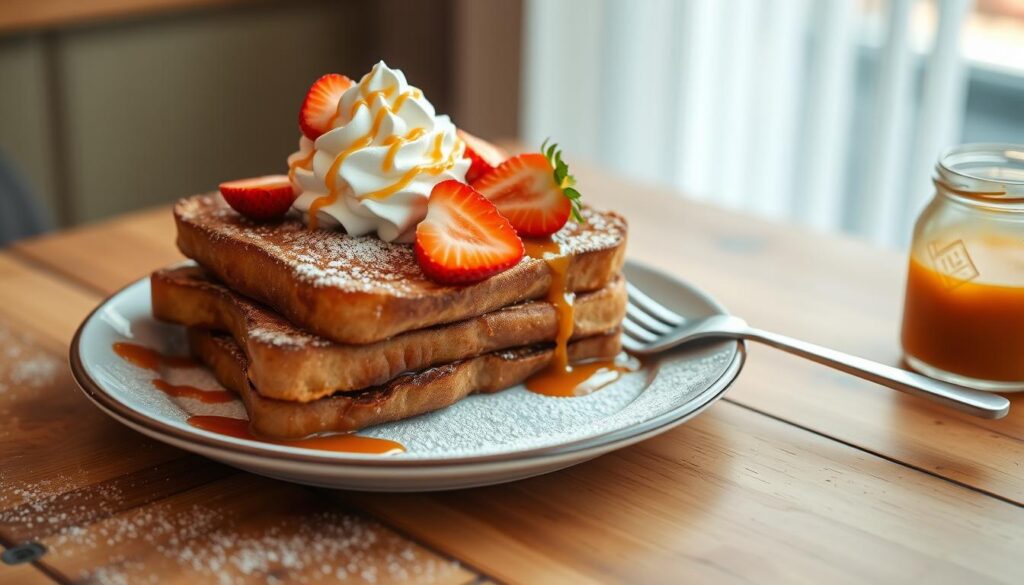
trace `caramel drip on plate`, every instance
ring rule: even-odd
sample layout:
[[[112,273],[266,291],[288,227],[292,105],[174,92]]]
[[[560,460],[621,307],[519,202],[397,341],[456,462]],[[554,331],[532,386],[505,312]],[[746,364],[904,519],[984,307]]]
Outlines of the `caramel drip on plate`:
[[[526,386],[530,391],[544,395],[556,397],[575,397],[587,395],[606,386],[619,379],[624,372],[634,371],[637,367],[621,361],[603,359],[570,366],[563,370],[556,370],[551,367],[533,376],[527,381]]]
[[[551,271],[552,279],[546,299],[555,306],[557,321],[555,346],[551,363],[542,371],[530,377],[525,383],[526,389],[539,394],[558,397],[584,396],[615,381],[625,372],[636,370],[636,364],[614,360],[598,360],[574,365],[569,363],[568,344],[573,332],[575,294],[568,289],[567,277],[572,255],[564,253],[557,242],[546,240],[523,240],[527,256],[545,260]]]
[[[222,403],[234,401],[235,397],[232,393],[221,390],[206,390],[188,385],[174,385],[162,379],[154,379],[152,382],[154,387],[168,395],[174,397],[189,398],[198,400],[205,403]]]
[[[337,452],[376,454],[384,455],[404,452],[405,448],[400,443],[384,439],[347,434],[318,436],[295,440],[276,440],[260,438],[252,434],[247,420],[218,416],[190,416],[187,421],[193,427],[236,438],[262,442],[271,444],[301,448]]]
[[[138,367],[158,372],[161,366],[190,368],[200,366],[197,362],[186,356],[169,356],[151,348],[136,344],[124,342],[115,342],[112,347],[113,351],[124,360]]]
[[[568,361],[567,345],[573,331],[575,293],[567,290],[567,274],[571,257],[567,254],[563,254],[558,243],[548,239],[546,240],[524,240],[524,245],[527,256],[544,260],[550,268],[552,280],[547,293],[547,301],[555,306],[557,317],[557,323],[556,344],[551,368],[561,371],[570,368]]]
[[[136,344],[123,342],[116,342],[112,347],[115,353],[125,361],[141,368],[153,371],[160,371],[161,367],[174,368],[192,368],[199,367],[198,363],[189,357],[181,356],[169,356],[151,348]],[[186,385],[176,385],[159,378],[151,381],[154,387],[170,396],[196,399],[206,403],[220,403],[229,402],[235,399],[234,395],[226,391],[206,390]]]

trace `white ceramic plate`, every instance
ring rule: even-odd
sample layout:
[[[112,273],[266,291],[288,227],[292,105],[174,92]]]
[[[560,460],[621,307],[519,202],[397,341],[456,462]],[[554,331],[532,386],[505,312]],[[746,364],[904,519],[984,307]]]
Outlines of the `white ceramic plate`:
[[[129,427],[158,440],[258,474],[316,486],[376,491],[413,491],[451,489],[501,483],[558,470],[661,433],[689,419],[719,398],[739,373],[744,360],[743,344],[735,341],[716,341],[685,348],[644,364],[641,369],[592,394],[575,398],[557,398],[538,395],[519,387],[495,394],[471,396],[441,411],[360,431],[362,435],[391,439],[402,443],[408,451],[394,455],[353,454],[311,450],[235,438],[191,427],[186,421],[192,414],[215,414],[245,418],[240,401],[213,405],[185,398],[172,398],[155,389],[150,381],[158,374],[129,364],[113,352],[113,343],[128,340],[172,355],[186,352],[183,328],[158,322],[151,315],[149,280],[144,278],[119,291],[94,310],[79,329],[72,344],[70,358],[74,376],[87,396],[106,413]],[[629,261],[623,271],[629,280],[683,316],[697,317],[724,310],[720,305],[696,288],[650,268]],[[220,388],[207,371],[193,368],[178,374],[188,379],[168,381],[213,389]]]

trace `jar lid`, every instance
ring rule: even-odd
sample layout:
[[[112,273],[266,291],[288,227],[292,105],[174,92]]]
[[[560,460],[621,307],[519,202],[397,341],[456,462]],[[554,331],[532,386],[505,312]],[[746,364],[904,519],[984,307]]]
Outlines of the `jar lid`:
[[[959,146],[948,151],[940,158],[936,168],[937,180],[965,195],[971,195],[998,200],[1016,200],[1024,198],[1024,145],[996,143],[972,143]]]

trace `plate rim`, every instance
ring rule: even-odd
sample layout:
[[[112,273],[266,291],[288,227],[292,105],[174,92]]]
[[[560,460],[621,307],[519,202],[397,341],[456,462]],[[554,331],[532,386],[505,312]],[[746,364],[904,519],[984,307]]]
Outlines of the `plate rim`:
[[[604,448],[610,451],[618,443],[641,437],[649,438],[668,430],[705,410],[724,395],[741,373],[746,359],[745,343],[741,340],[722,340],[734,345],[735,353],[721,374],[696,396],[675,408],[661,413],[641,423],[595,436],[536,448],[492,454],[408,459],[353,453],[318,452],[311,450],[300,452],[268,449],[257,442],[230,441],[212,434],[182,429],[136,410],[115,398],[90,376],[82,360],[81,343],[84,330],[111,301],[133,287],[143,284],[150,276],[144,276],[127,284],[105,298],[86,316],[78,327],[69,347],[69,359],[72,376],[79,388],[88,399],[119,423],[126,419],[160,436],[168,436],[186,443],[196,442],[207,448],[273,460],[297,463],[332,464],[359,467],[466,467],[483,464],[525,460],[541,460]],[[658,273],[685,286],[721,310],[726,310],[716,299],[692,284],[645,263],[627,259],[626,263],[641,270]]]

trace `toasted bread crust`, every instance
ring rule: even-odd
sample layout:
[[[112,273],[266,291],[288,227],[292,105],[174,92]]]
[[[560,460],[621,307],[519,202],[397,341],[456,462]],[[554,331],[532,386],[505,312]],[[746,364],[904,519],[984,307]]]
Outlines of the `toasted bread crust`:
[[[384,385],[358,392],[337,394],[308,403],[297,403],[266,398],[256,391],[246,375],[246,359],[241,349],[230,337],[191,327],[187,330],[189,342],[194,355],[209,366],[220,383],[242,397],[254,432],[267,438],[292,439],[328,432],[352,432],[374,425],[407,418],[449,406],[470,394],[495,392],[514,386],[545,367],[551,361],[552,349],[534,347],[490,353],[399,377]],[[620,350],[619,333],[615,333],[575,341],[568,346],[572,361],[614,357]]]
[[[349,236],[341,232],[326,230],[310,231],[294,216],[273,224],[254,224],[231,210],[216,195],[201,195],[179,200],[174,209],[179,250],[202,265],[232,289],[267,304],[298,326],[339,343],[369,344],[403,332],[462,320],[545,295],[551,281],[551,269],[545,261],[527,257],[515,267],[477,283],[463,286],[442,285],[429,280],[416,265],[411,246],[385,243],[375,238]],[[620,271],[625,258],[626,222],[616,214],[585,209],[586,224],[569,223],[553,237],[572,258],[567,273],[567,288],[578,293],[603,288]]]
[[[384,383],[405,372],[416,371],[502,349],[554,341],[557,328],[557,314],[552,304],[542,301],[521,303],[455,323],[408,332],[376,343],[362,345],[338,344],[299,329],[265,306],[241,296],[211,278],[202,268],[192,265],[158,270],[151,275],[152,307],[155,318],[182,325],[203,327],[229,333],[248,357],[248,375],[262,396],[282,400],[309,402],[340,391],[352,391]],[[624,280],[617,276],[609,285],[597,291],[581,294],[575,301],[573,339],[605,333],[618,327],[625,313],[626,299]]]

